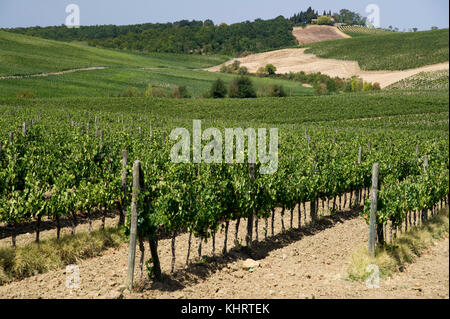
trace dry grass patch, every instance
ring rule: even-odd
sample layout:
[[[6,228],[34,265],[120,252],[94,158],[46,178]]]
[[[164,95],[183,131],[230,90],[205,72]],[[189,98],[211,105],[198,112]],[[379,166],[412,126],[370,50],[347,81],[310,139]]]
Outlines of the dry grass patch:
[[[394,240],[393,244],[387,244],[383,247],[377,248],[375,259],[369,258],[367,246],[364,246],[355,251],[351,257],[351,261],[348,272],[349,278],[358,281],[363,281],[371,274],[365,270],[369,265],[374,264],[379,267],[381,277],[387,277],[398,271],[403,271],[406,264],[414,262],[416,258],[420,256],[425,250],[434,244],[436,240],[441,239],[449,234],[449,211],[447,207],[446,209],[441,210],[440,214],[431,217],[427,223],[418,227],[413,228],[409,231],[400,235]]]
[[[54,238],[43,240],[38,244],[32,243],[26,245],[15,249],[8,247],[0,248],[0,285],[14,280],[18,280],[41,273],[56,269],[59,269],[69,264],[75,263],[82,259],[91,258],[99,255],[106,249],[119,246],[127,240],[121,229],[113,228],[107,228],[104,230],[98,230],[91,233],[80,233],[73,236],[69,235],[64,236],[59,240]]]

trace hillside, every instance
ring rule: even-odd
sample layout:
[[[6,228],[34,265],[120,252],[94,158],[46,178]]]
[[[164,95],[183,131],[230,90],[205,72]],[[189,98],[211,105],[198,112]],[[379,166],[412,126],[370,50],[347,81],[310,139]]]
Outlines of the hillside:
[[[77,68],[82,68],[98,66],[113,67],[164,67],[200,68],[214,65],[222,62],[227,58],[219,56],[203,56],[161,53],[150,53],[146,54],[140,53],[123,52],[105,49],[101,49],[74,44],[50,40],[0,31],[0,59],[2,62],[0,65],[0,76],[15,75],[23,75],[47,72],[53,72]]]
[[[357,61],[352,61],[324,58],[320,58],[310,53],[305,53],[307,49],[302,48],[298,49],[285,49],[250,55],[243,58],[233,59],[223,64],[228,65],[232,63],[236,60],[240,61],[243,66],[247,67],[250,72],[255,73],[259,68],[272,63],[277,69],[277,73],[282,74],[293,72],[297,72],[314,73],[319,72],[332,77],[349,78],[353,76],[358,76],[369,83],[378,82],[382,88],[419,73],[442,70],[449,70],[449,62],[439,63],[411,69],[395,71],[369,71],[361,70]],[[220,72],[221,65],[206,69],[212,72]]]
[[[338,29],[345,34],[351,37],[367,36],[385,34],[392,34],[392,31],[387,30],[378,28],[371,28],[363,26],[350,25],[347,25],[343,26],[339,26]]]
[[[433,64],[445,62],[449,60],[449,29],[418,32],[384,34],[347,39],[343,39],[334,41],[308,44],[309,48],[304,53],[311,53],[323,58],[357,61],[362,70],[402,70],[420,67]]]
[[[19,79],[0,79],[0,96],[7,97],[13,97],[22,90],[31,91],[35,97],[44,97],[105,96],[116,96],[122,93],[130,87],[135,87],[143,94],[149,83],[155,88],[163,89],[168,93],[172,92],[177,86],[186,86],[193,97],[199,97],[209,90],[213,81],[220,77],[227,84],[238,75],[224,74],[216,74],[200,70],[190,70],[178,68],[118,68],[109,68],[41,77],[34,77]],[[253,77],[251,78],[257,91],[264,91],[265,87],[276,84],[283,85],[288,95],[298,96],[314,94],[312,89],[303,87],[297,83],[292,81]]]
[[[193,96],[199,96],[208,91],[213,81],[220,77],[226,82],[230,82],[237,75],[216,75],[199,69],[215,65],[224,62],[227,58],[223,56],[207,56],[164,53],[137,53],[107,49],[103,49],[15,34],[0,31],[0,60],[7,62],[0,65],[0,96],[13,97],[22,90],[30,91],[36,97],[93,96],[116,96],[122,93],[129,87],[135,87],[144,92],[150,82],[154,88],[161,88],[169,92],[178,86],[186,85]],[[283,85],[288,93],[294,95],[307,95],[312,94],[312,90],[289,81],[253,78],[255,87],[262,90],[266,85],[279,84]],[[28,75],[45,75],[54,72],[58,72],[62,74],[33,77],[21,77]],[[73,69],[80,72],[73,72],[65,73],[60,71]]]
[[[350,36],[342,32],[337,28],[332,26],[320,25],[310,25],[305,27],[295,27],[293,30],[293,34],[296,38],[299,44],[305,44],[324,41],[340,39],[351,37]]]
[[[63,41],[84,41],[93,46],[149,52],[185,53],[194,54],[215,54],[238,55],[244,52],[258,52],[298,45],[292,33],[292,22],[281,16],[274,19],[268,20],[257,19],[251,22],[247,21],[228,25],[224,23],[215,26],[211,20],[199,21],[190,21],[184,20],[172,23],[150,23],[135,25],[118,26],[114,25],[92,26],[82,26],[78,29],[62,26],[6,29],[7,31]]]
[[[284,49],[249,55],[245,57],[227,61],[222,65],[228,65],[237,60],[251,72],[255,73],[261,67],[272,64],[277,68],[277,73],[283,74],[293,72],[300,72],[313,73],[320,72],[332,77],[349,78],[356,75],[368,82],[378,82],[382,88],[419,73],[436,71],[449,69],[448,56],[448,40],[449,30],[441,30],[412,33],[402,33],[386,32],[378,34],[377,32],[355,38],[341,39],[305,44],[303,48]],[[311,41],[319,40],[321,27],[310,28],[308,32]],[[207,68],[208,71],[219,72],[221,65]]]

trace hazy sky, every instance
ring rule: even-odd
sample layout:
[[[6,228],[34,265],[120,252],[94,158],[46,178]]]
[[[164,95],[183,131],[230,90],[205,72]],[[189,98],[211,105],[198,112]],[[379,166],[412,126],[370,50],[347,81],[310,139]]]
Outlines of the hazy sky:
[[[113,24],[120,25],[150,22],[171,22],[186,19],[194,19],[199,20],[212,19],[216,24],[221,22],[232,23],[259,18],[268,19],[281,15],[288,17],[301,10],[306,10],[309,5],[321,13],[325,10],[335,12],[343,8],[358,12],[364,16],[366,6],[373,3],[378,5],[380,9],[380,23],[382,28],[391,25],[402,30],[417,27],[421,30],[429,30],[433,25],[442,28],[449,28],[449,0],[339,0],[317,0],[313,1],[295,0],[227,0],[223,1],[203,0],[130,0],[115,1],[107,0],[0,0],[0,27],[38,26],[64,25],[67,14],[64,10],[68,4],[77,4],[80,9],[80,25]]]

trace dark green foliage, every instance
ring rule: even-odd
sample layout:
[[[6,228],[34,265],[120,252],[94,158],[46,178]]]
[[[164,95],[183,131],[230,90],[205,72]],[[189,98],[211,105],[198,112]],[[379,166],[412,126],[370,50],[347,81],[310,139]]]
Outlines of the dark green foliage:
[[[317,23],[319,25],[333,25],[333,23],[331,19],[331,17],[326,16],[322,16],[318,18]]]
[[[273,64],[267,64],[265,67],[265,69],[266,73],[270,76],[275,74],[277,69],[276,68]]]
[[[210,92],[210,96],[213,98],[225,98],[227,94],[227,88],[223,80],[219,78],[214,82],[213,83]]]
[[[176,88],[175,88],[173,92],[173,96],[176,98],[190,98],[191,96],[186,86],[180,86]]]
[[[319,72],[315,73],[307,74],[302,71],[297,73],[291,72],[287,74],[278,74],[272,77],[296,81],[303,83],[312,85],[315,93],[315,95],[322,95],[341,92],[357,92],[363,90],[364,83],[362,79],[356,76],[351,78],[347,79],[336,77],[333,78],[327,75],[323,74]],[[366,86],[364,91],[381,90],[379,83],[374,83],[374,84],[366,82]]]
[[[236,60],[231,64],[230,68],[231,67],[232,74],[233,73],[239,72],[238,71],[240,67],[241,62],[237,60]]]
[[[333,22],[345,23],[348,25],[364,25],[366,20],[366,19],[359,14],[351,11],[347,9],[342,9],[337,13],[332,14],[331,10],[327,12],[323,10],[322,16],[326,16],[333,17],[335,21]],[[293,15],[289,20],[296,26],[302,26],[307,24],[311,24],[311,20],[319,18],[319,13],[310,7],[305,11],[301,11],[298,13]],[[327,23],[318,23],[321,24],[333,24],[327,18]]]
[[[256,93],[253,86],[251,79],[245,76],[242,76],[230,82],[229,97],[234,98],[254,98],[256,97]]]
[[[313,86],[315,95],[326,95],[328,93],[326,84],[318,81],[316,82],[315,82]]]
[[[269,90],[268,95],[271,97],[285,97],[286,95],[286,93],[283,86],[281,85],[273,85],[269,87]]]
[[[119,94],[119,97],[140,97],[145,95],[138,89],[139,88],[134,87],[129,87],[121,94]]]
[[[82,26],[78,28],[68,28],[64,26],[22,28],[8,29],[8,31],[57,40],[70,41],[87,41],[90,45],[103,47],[153,52],[208,54],[218,53],[228,55],[238,55],[246,51],[251,52],[259,52],[283,47],[296,45],[297,41],[292,34],[292,25],[291,21],[281,16],[271,20],[264,20],[258,19],[253,22],[248,21],[229,25],[224,24],[214,25],[211,20],[201,21],[191,21],[183,20],[178,22],[161,24],[144,24],[120,26],[111,25],[93,26]]]
[[[243,66],[239,68],[238,73],[240,75],[245,75],[249,74],[248,69],[247,67]]]
[[[366,23],[366,18],[355,12],[353,12],[347,9],[341,9],[339,13],[335,13],[334,12],[333,17],[336,23],[344,23],[348,25],[365,25]]]
[[[33,92],[25,90],[21,90],[16,96],[18,98],[33,98],[35,97],[33,93]]]
[[[293,24],[297,26],[298,25],[310,24],[312,19],[316,19],[318,16],[318,14],[310,7],[308,7],[308,8],[305,12],[301,11],[298,13],[293,15],[290,19]]]
[[[347,81],[344,86],[344,90],[342,91],[347,92],[352,92],[352,88],[351,81]]]

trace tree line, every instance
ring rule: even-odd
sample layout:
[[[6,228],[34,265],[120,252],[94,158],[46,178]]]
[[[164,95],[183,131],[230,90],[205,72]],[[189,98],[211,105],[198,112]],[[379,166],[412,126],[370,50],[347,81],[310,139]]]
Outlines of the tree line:
[[[315,11],[310,7],[305,11],[301,11],[293,15],[290,19],[294,26],[305,26],[303,25],[311,24],[313,19],[317,19],[321,16],[327,16],[334,19],[334,23],[344,23],[348,25],[365,25],[366,21],[366,18],[357,13],[347,9],[342,9],[337,13],[332,13],[330,9],[328,12],[325,9],[320,16],[319,11]]]
[[[171,23],[150,23],[120,26],[112,25],[81,26],[77,28],[68,28],[63,25],[59,26],[18,28],[4,29],[7,31],[61,41],[83,41],[92,46],[148,52],[183,53],[194,54],[218,54],[234,56],[241,56],[249,53],[260,52],[298,45],[292,33],[293,26],[310,24],[312,19],[316,19],[320,15],[310,7],[305,11],[301,11],[289,18],[281,16],[268,20],[257,19],[253,21],[246,21],[229,25],[225,23],[216,24],[211,20],[200,21],[194,20],[183,20]],[[350,25],[357,24],[365,24],[365,19],[358,14],[347,9],[343,9],[332,15],[336,22],[343,22]],[[331,12],[324,11],[323,15],[331,16]]]
[[[68,41],[87,41],[89,45],[102,47],[150,52],[202,54],[240,55],[253,52],[259,52],[297,45],[297,41],[292,34],[292,25],[291,21],[281,16],[274,19],[268,20],[257,19],[253,22],[247,21],[228,25],[224,23],[216,25],[210,20],[202,21],[189,21],[185,20],[173,23],[157,24],[147,24],[123,26],[108,25],[100,26],[82,26],[77,29],[63,26],[43,28],[39,27],[8,29],[7,31],[57,40]]]

